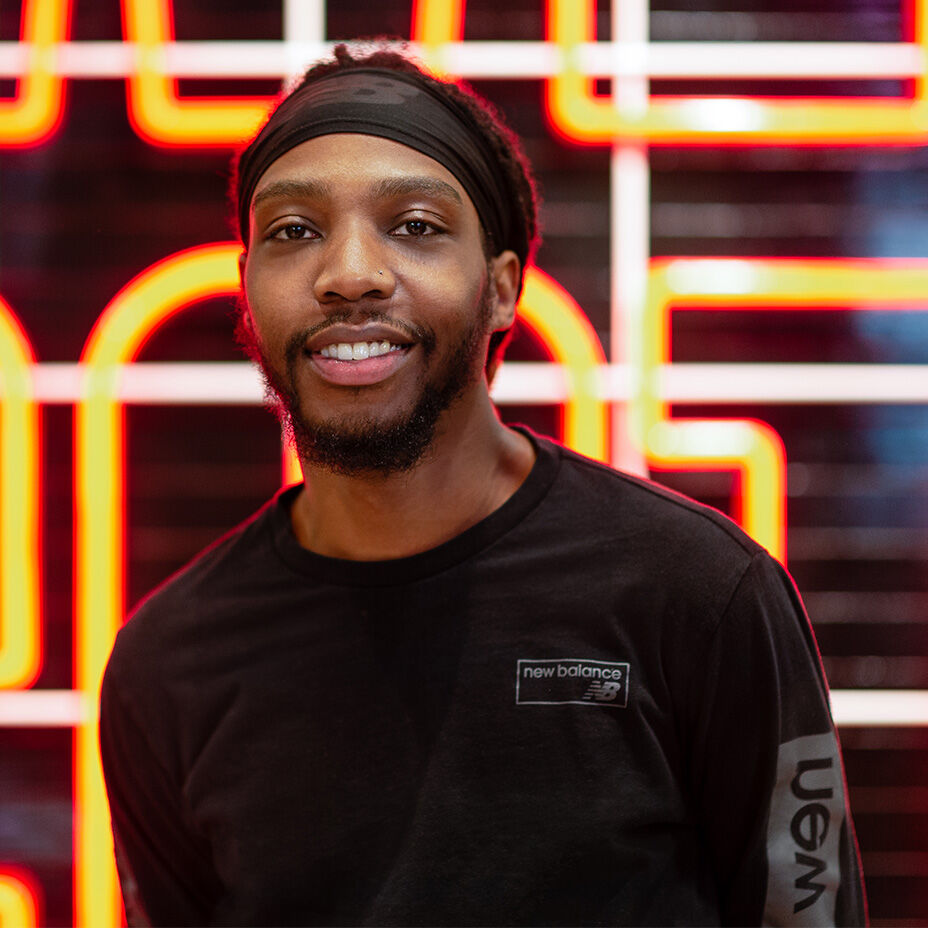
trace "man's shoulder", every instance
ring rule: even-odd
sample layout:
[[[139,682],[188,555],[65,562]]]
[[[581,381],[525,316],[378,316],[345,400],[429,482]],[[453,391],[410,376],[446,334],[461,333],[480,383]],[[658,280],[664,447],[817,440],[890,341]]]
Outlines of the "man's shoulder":
[[[790,589],[777,562],[730,518],[719,511],[641,477],[622,472],[564,449],[557,449],[561,459],[558,478],[549,495],[548,526],[538,526],[563,573],[573,572],[592,588],[596,584],[635,606],[653,627],[660,615],[677,636],[694,632],[700,641],[716,629],[740,589],[744,596],[782,602]]]
[[[274,532],[275,511],[282,505],[278,494],[247,519],[215,541],[144,597],[134,608],[117,636],[111,662],[136,668],[142,659],[148,661],[156,655],[165,653],[186,642],[221,612],[234,613],[253,596],[257,596],[283,567],[275,549]]]
[[[702,560],[723,554],[747,564],[764,550],[728,516],[716,509],[643,477],[619,470],[559,446],[562,463],[552,502],[573,512],[575,520],[584,524],[591,530],[626,539],[634,539],[637,545],[647,547],[654,546],[667,553],[680,547],[699,555]]]

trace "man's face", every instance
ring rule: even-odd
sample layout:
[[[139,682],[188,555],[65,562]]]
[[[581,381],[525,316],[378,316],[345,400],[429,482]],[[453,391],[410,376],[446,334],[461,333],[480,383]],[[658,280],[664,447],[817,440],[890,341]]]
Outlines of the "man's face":
[[[483,251],[479,220],[470,199],[455,178],[436,161],[399,143],[364,135],[342,134],[319,137],[296,146],[274,162],[260,180],[253,198],[249,244],[241,266],[246,303],[239,329],[247,350],[258,361],[293,430],[301,457],[349,475],[366,471],[392,472],[414,466],[430,443],[439,420],[473,401],[486,389],[482,371],[490,332],[511,325],[519,264],[510,251],[488,263]]]

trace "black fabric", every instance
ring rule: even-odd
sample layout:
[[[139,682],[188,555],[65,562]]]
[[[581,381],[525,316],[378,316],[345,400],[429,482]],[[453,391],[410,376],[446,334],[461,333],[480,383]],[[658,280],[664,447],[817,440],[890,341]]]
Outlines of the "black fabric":
[[[381,68],[355,68],[332,72],[295,91],[281,103],[249,146],[242,152],[238,164],[238,212],[241,237],[248,245],[250,202],[261,177],[272,163],[293,147],[318,136],[336,133],[357,133],[385,138],[415,149],[445,166],[466,190],[497,253],[510,248],[516,252],[524,269],[530,244],[525,238],[520,205],[515,202],[497,156],[465,107],[435,91],[428,83],[412,74]]]
[[[124,891],[155,924],[549,925],[566,924],[759,924],[781,909],[793,924],[862,924],[865,912],[853,832],[844,805],[839,758],[801,754],[807,743],[835,745],[820,662],[800,603],[783,569],[723,515],[536,438],[536,467],[513,497],[485,521],[435,550],[396,561],[357,563],[321,557],[299,547],[288,520],[293,491],[283,493],[144,602],[119,634],[102,686],[101,743],[117,846],[127,865]],[[787,806],[827,791],[831,805]],[[822,858],[823,876],[796,861]],[[826,848],[822,823],[842,840]]]

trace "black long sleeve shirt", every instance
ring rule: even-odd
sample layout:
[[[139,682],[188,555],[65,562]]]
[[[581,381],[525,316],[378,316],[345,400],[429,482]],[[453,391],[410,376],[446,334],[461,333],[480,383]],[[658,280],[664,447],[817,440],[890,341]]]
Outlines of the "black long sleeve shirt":
[[[294,491],[285,492],[146,600],[120,633],[104,679],[100,736],[118,858],[130,919],[160,924],[663,924],[861,925],[866,918],[861,878],[827,692],[812,633],[793,585],[781,567],[722,515],[648,483],[623,475],[534,437],[539,458],[517,494],[487,519],[437,549],[399,560],[360,563],[321,557],[298,546],[287,514]]]

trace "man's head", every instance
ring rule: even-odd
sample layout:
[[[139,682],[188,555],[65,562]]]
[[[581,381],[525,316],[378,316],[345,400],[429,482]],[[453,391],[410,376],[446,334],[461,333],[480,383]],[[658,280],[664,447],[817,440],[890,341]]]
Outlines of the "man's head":
[[[484,365],[492,372],[512,320],[512,310],[537,238],[535,188],[518,144],[489,106],[467,91],[431,77],[396,52],[382,51],[357,59],[340,46],[334,61],[315,66],[283,101],[238,160],[235,189],[239,225],[244,244],[243,279],[247,303],[239,319],[239,335],[247,350],[261,365],[293,428],[302,455],[346,472],[402,469],[415,463],[431,439],[438,416],[465,390]],[[364,355],[363,341],[391,343],[390,356],[348,365],[326,355],[340,337]],[[299,367],[307,357],[329,403],[310,411],[305,401],[314,379],[299,387]],[[414,374],[418,387],[391,415],[391,387]],[[399,365],[407,354],[425,364],[394,378],[390,364]]]

